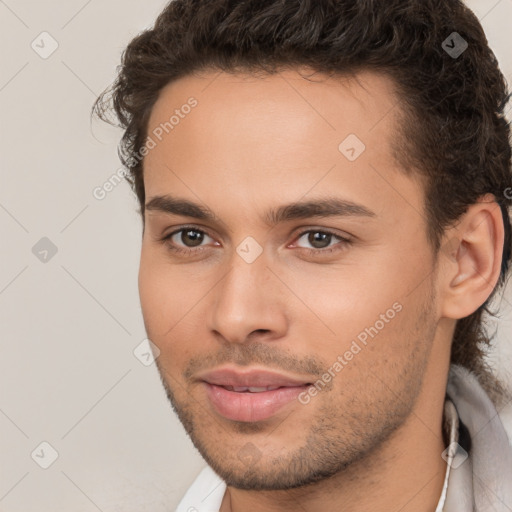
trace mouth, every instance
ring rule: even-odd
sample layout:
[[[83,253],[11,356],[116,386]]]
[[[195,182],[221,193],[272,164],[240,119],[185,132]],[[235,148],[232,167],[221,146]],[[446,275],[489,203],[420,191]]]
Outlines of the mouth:
[[[311,381],[264,370],[251,370],[243,372],[238,372],[232,368],[223,368],[200,375],[200,379],[208,400],[214,411],[226,419],[235,421],[250,422],[262,421],[272,417],[292,402],[296,402],[299,395],[304,392],[312,385]]]
[[[288,387],[286,386],[275,386],[257,387],[237,386],[233,386],[228,385],[224,386],[221,386],[230,391],[240,392],[244,392],[259,393],[267,391],[272,391],[276,389],[280,389],[282,387]]]
[[[242,390],[228,389],[232,386],[221,386],[205,382],[206,392],[208,398],[211,405],[215,411],[226,419],[244,422],[251,422],[262,421],[270,418],[276,414],[287,405],[297,400],[300,394],[308,390],[309,384],[297,386],[285,386],[271,389],[256,387],[257,391],[253,391],[249,388]]]

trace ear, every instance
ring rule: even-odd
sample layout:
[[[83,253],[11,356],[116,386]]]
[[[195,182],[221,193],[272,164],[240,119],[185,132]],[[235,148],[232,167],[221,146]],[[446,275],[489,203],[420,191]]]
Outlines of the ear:
[[[492,193],[479,198],[477,203],[470,205],[467,210],[454,227],[449,228],[445,233],[439,257],[439,263],[443,268],[439,274],[441,280],[440,285],[442,295],[441,316],[453,319],[459,319],[469,316],[485,302],[494,289],[499,278],[502,258],[504,238],[504,228],[501,210]]]

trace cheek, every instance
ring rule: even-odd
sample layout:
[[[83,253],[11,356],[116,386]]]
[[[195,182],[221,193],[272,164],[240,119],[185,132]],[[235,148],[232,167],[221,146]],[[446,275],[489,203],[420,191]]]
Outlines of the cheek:
[[[177,282],[171,267],[162,263],[155,252],[143,247],[141,254],[138,278],[138,284],[139,296],[145,325],[149,336],[157,339],[172,328],[178,321],[180,317],[180,302],[183,298],[183,294],[178,291],[183,290],[182,286]]]
[[[169,298],[165,291],[164,281],[157,278],[158,273],[148,257],[144,257],[144,252],[141,257],[138,279],[139,296],[143,315],[147,330],[152,333],[160,331],[163,318],[163,313],[166,308],[166,302]]]
[[[319,268],[319,272],[302,272],[300,279],[295,281],[301,291],[300,297],[302,301],[295,313],[305,345],[301,348],[306,352],[311,350],[313,340],[322,340],[314,345],[314,351],[326,362],[334,363],[339,355],[343,357],[343,363],[352,367],[379,366],[386,360],[407,358],[414,349],[414,342],[424,335],[417,330],[424,305],[424,298],[428,291],[428,278],[418,287],[420,281],[414,261],[407,266],[399,265],[390,258],[388,262],[385,258],[380,263],[355,265],[328,270]]]
[[[174,266],[164,259],[158,251],[143,248],[140,261],[138,280],[139,297],[141,305],[145,329],[149,338],[161,351],[160,358],[164,363],[166,368],[177,367],[193,355],[193,351],[199,343],[204,342],[204,336],[198,336],[198,330],[201,326],[198,322],[198,318],[204,318],[204,298],[209,288],[207,284],[202,285],[204,280],[194,283],[192,274],[183,266]]]
[[[293,283],[292,289],[297,291],[298,300],[293,300],[296,317],[299,322],[306,322],[312,330],[317,328],[324,336],[344,340],[353,337],[379,320],[380,315],[391,309],[390,316],[394,316],[393,304],[402,296],[401,287],[389,272],[384,273],[374,267],[351,264],[349,265],[325,267],[313,267],[309,269],[296,270],[287,276],[283,276],[283,280],[288,283]]]

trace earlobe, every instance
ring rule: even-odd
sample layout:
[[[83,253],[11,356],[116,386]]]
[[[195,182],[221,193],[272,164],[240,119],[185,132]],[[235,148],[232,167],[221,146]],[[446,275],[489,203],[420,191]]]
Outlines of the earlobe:
[[[504,229],[500,206],[495,201],[493,195],[487,195],[479,202],[471,205],[455,227],[449,230],[445,235],[449,240],[448,246],[450,250],[444,252],[451,257],[443,259],[445,281],[444,287],[443,316],[454,319],[459,319],[470,315],[475,311],[485,302],[492,292],[499,278],[503,248],[504,234]]]

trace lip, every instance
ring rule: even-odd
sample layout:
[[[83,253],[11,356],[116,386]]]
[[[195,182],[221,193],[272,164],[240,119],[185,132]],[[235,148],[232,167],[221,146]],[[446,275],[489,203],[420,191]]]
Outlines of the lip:
[[[267,370],[252,369],[240,373],[232,368],[221,368],[212,371],[206,372],[197,377],[202,381],[208,399],[215,411],[226,419],[245,422],[261,421],[270,418],[291,402],[296,401],[297,397],[311,385],[309,381],[299,379]],[[258,392],[228,390],[223,386],[246,387],[279,387],[276,389]]]
[[[220,386],[230,386],[263,387],[273,386],[290,387],[302,386],[312,382],[307,379],[299,379],[265,369],[252,369],[241,372],[229,367],[224,367],[199,374],[197,378],[206,382]]]

